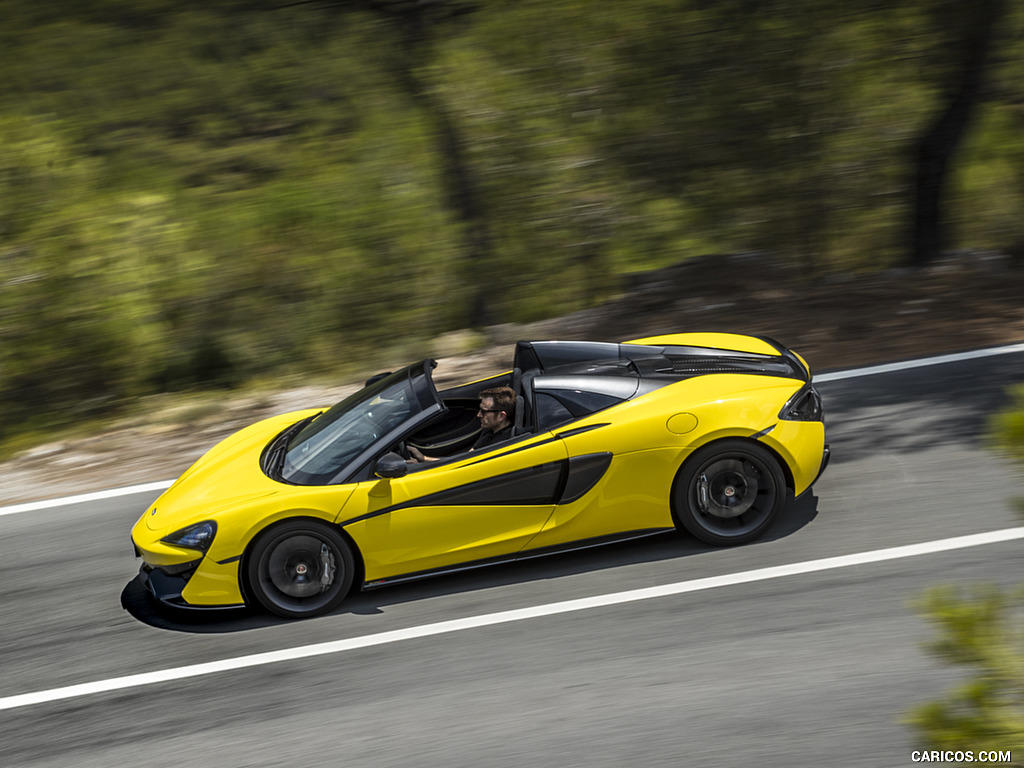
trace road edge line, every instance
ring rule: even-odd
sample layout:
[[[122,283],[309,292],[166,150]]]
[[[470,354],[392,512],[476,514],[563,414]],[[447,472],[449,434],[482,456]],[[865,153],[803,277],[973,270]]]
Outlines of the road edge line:
[[[0,698],[0,710],[16,709],[38,704],[180,680],[228,671],[302,659],[500,624],[700,591],[725,586],[729,586],[943,552],[1024,538],[1024,526],[925,542],[756,569],[662,585],[468,617],[350,638],[119,677]]]
[[[129,486],[84,493],[71,496],[24,503],[0,507],[0,516],[8,515],[62,506],[108,499],[128,495],[159,490],[165,490],[173,484],[175,480],[162,480],[133,486]]]

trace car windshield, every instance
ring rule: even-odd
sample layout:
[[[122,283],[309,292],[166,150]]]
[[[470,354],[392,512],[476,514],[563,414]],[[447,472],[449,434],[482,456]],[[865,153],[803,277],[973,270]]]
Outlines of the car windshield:
[[[302,485],[331,484],[344,469],[379,440],[397,429],[432,403],[423,385],[419,385],[411,367],[389,375],[358,391],[316,418],[290,439],[280,473],[284,481]]]

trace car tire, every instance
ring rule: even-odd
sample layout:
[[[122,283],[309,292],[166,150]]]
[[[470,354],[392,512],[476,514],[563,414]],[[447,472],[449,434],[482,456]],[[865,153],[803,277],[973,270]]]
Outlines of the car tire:
[[[672,498],[673,512],[677,525],[701,541],[718,546],[740,545],[757,538],[767,530],[786,504],[787,490],[785,479],[777,458],[762,446],[748,440],[728,439],[715,442],[695,451],[682,467],[673,485]]]
[[[269,612],[284,618],[308,618],[326,613],[338,607],[346,597],[351,587],[355,570],[355,563],[351,547],[338,530],[315,520],[294,520],[279,524],[263,532],[255,541],[246,559],[247,584],[255,601]]]

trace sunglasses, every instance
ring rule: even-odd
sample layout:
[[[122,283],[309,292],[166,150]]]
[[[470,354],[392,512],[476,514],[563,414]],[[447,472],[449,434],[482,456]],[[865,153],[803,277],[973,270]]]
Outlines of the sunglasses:
[[[478,413],[498,413],[503,411],[503,409],[490,409],[478,408]]]

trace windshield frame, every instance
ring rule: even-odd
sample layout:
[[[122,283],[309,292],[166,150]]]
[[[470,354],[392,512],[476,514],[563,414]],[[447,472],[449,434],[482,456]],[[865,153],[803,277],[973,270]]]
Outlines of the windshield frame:
[[[280,465],[276,470],[274,479],[293,485],[310,486],[336,485],[347,482],[366,461],[387,446],[395,444],[426,421],[444,410],[443,402],[432,381],[431,373],[437,362],[431,359],[427,359],[390,374],[355,392],[316,417],[288,439]],[[378,423],[370,409],[375,404],[401,403],[390,412],[383,412],[384,423]],[[368,438],[336,456],[338,444],[345,439],[357,441],[361,437]],[[371,431],[364,436],[357,431],[357,422],[361,422],[358,426]],[[300,455],[312,449],[316,454]],[[316,466],[316,460],[323,461],[323,466]]]

